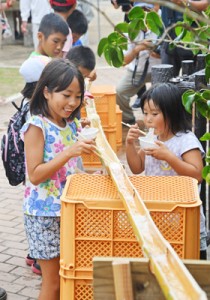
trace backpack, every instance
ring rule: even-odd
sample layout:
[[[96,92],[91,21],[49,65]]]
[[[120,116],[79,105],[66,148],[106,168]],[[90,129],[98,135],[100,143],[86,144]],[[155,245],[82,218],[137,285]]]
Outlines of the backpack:
[[[26,121],[26,115],[29,110],[29,102],[23,105],[24,97],[19,108],[13,101],[12,103],[18,111],[11,117],[8,126],[7,133],[3,135],[1,142],[2,159],[6,175],[9,181],[10,185],[15,186],[25,181],[25,168],[24,147],[24,143],[20,137],[20,130]]]

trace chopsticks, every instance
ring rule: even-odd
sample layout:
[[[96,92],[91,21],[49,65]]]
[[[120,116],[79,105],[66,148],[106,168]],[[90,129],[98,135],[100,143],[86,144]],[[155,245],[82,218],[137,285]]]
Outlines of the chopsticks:
[[[122,124],[130,128],[131,128],[131,125],[127,123],[121,122]],[[146,135],[146,133],[138,128],[138,129],[142,135],[143,134],[145,137]]]

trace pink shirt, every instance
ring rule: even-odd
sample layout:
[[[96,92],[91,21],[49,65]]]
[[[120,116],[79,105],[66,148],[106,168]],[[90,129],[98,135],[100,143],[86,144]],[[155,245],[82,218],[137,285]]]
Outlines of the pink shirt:
[[[72,32],[70,28],[69,29],[69,33],[67,37],[67,39],[62,50],[63,54],[63,58],[65,58],[68,52],[72,46],[73,42]]]

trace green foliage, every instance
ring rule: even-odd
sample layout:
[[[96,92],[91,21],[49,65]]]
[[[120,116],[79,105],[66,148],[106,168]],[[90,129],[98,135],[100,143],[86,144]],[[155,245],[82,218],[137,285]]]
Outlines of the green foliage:
[[[124,22],[116,25],[113,32],[106,38],[102,38],[98,46],[98,56],[104,56],[109,65],[119,67],[123,65],[124,58],[121,54],[127,47],[128,43],[134,42],[141,30],[145,31],[150,30],[157,35],[160,40],[168,39],[168,36],[161,19],[157,12],[152,11],[146,12],[140,7],[136,6],[128,12],[129,23]],[[196,56],[200,51],[203,53],[207,53],[209,44],[210,28],[206,23],[196,20],[196,27],[195,24],[195,20],[188,16],[189,9],[187,9],[183,15],[183,22],[180,21],[175,24],[174,30],[176,37],[169,45],[170,50],[180,45],[191,49]],[[203,14],[208,20],[210,17],[210,8],[208,8]],[[206,71],[208,75],[210,71],[210,65]],[[116,47],[115,51],[112,50]]]
[[[108,64],[112,66],[119,67],[123,65],[124,59],[123,51],[127,49],[128,43],[135,41],[136,38],[141,30],[144,31],[150,30],[156,34],[160,35],[164,32],[164,27],[161,19],[157,13],[153,12],[146,12],[141,8],[137,6],[130,10],[128,17],[130,21],[129,23],[124,22],[116,25],[114,29],[114,32],[110,34],[107,38],[102,38],[99,43],[97,51],[99,56],[105,55],[104,56]]]
[[[126,37],[122,36],[118,31],[116,31],[112,33],[106,38],[101,39],[98,46],[98,54],[100,57],[103,53],[108,64],[117,68],[121,66],[122,66],[124,58],[123,54],[123,50],[127,50],[127,41]]]
[[[208,83],[210,76],[210,54],[208,54],[205,59],[206,64],[205,73],[206,80]]]
[[[161,36],[164,30],[162,29],[164,29],[162,21],[159,15],[155,12],[151,12],[147,13],[145,20],[146,24],[147,24],[147,28],[149,29],[157,35],[157,36]]]

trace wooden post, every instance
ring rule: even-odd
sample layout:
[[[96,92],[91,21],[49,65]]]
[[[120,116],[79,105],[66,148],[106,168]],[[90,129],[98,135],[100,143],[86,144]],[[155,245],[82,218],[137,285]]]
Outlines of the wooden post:
[[[130,263],[125,259],[121,261],[116,261],[114,260],[112,264],[114,281],[115,291],[115,296],[116,300],[133,300],[133,291],[131,274]]]
[[[152,85],[157,84],[155,83],[168,82],[172,77],[173,79],[173,65],[167,64],[161,64],[153,66],[152,65],[151,72],[151,81]]]
[[[183,60],[182,63],[182,73],[183,77],[185,75],[192,75],[190,74],[194,73],[194,61],[192,60]]]

